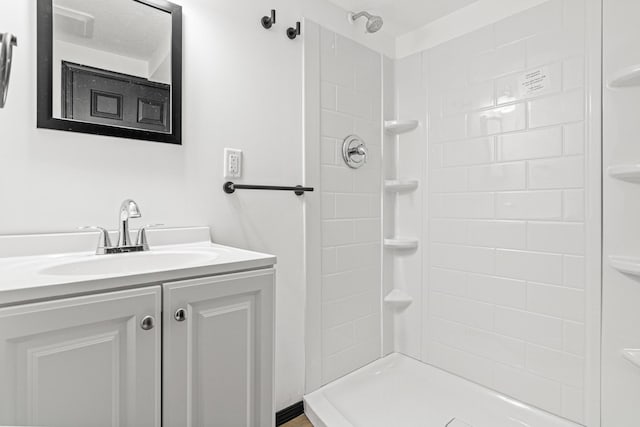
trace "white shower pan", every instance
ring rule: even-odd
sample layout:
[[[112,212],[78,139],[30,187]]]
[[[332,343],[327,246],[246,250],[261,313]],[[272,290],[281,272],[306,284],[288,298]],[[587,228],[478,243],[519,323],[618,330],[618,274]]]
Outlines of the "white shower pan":
[[[532,407],[436,368],[400,354],[392,354],[327,385],[304,397],[305,413],[315,427],[507,427],[580,427],[579,425]]]

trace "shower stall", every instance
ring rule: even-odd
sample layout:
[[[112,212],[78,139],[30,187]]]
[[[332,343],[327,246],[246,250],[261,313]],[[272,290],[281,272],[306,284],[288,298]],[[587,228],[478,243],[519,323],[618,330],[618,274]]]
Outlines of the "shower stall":
[[[305,182],[318,182],[318,193],[306,201],[307,308],[306,343],[306,412],[315,426],[419,426],[483,427],[595,425],[600,418],[600,331],[601,271],[600,97],[599,10],[591,0],[551,0],[442,43],[391,59],[310,21],[305,22]],[[343,161],[343,142],[354,135],[366,145],[366,165],[355,170]]]

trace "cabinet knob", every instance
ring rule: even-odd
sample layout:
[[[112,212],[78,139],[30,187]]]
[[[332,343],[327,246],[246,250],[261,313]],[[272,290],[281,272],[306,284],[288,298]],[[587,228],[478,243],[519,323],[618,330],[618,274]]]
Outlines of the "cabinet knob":
[[[182,308],[178,309],[177,309],[174,315],[175,320],[181,322],[185,320],[186,320],[186,310]]]
[[[141,328],[144,330],[150,330],[154,328],[155,324],[155,320],[153,316],[145,316],[141,321]]]

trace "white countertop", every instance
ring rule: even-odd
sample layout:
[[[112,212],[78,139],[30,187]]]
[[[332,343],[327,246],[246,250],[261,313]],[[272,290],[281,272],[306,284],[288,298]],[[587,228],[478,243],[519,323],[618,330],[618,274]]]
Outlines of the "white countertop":
[[[53,235],[9,236],[0,236],[0,287],[0,307],[41,300],[164,283],[183,279],[270,267],[276,263],[276,256],[210,243],[209,238],[209,229],[205,227],[198,228],[154,230],[149,232],[150,251],[144,253],[105,255],[95,255],[95,249],[74,251],[87,245],[87,241],[97,242],[97,233],[88,233],[96,239],[87,239],[87,233],[74,233]],[[56,267],[68,263],[78,263],[91,262],[100,257],[99,261],[118,262],[127,258],[123,265],[135,263],[135,257],[148,255],[170,256],[176,253],[183,255],[196,254],[193,259],[173,266],[157,266],[130,271],[126,267],[112,269],[105,273],[64,273],[54,272]],[[34,246],[35,255],[30,254],[24,243]],[[57,247],[64,252],[51,252]],[[8,241],[13,246],[13,252],[7,245]],[[154,245],[154,240],[163,244]]]

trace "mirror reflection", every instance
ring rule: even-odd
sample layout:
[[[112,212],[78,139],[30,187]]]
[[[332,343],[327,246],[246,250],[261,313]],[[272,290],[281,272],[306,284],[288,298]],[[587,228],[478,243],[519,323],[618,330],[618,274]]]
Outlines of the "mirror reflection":
[[[172,60],[171,55],[172,27],[171,14],[135,0],[53,0],[53,50],[52,109],[54,118],[158,132],[171,133],[171,72]]]

